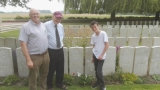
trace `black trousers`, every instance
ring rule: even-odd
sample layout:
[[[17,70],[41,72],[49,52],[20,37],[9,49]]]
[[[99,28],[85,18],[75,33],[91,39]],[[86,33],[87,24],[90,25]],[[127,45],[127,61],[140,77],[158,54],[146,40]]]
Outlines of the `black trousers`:
[[[56,83],[55,81],[57,87],[61,87],[63,84],[64,70],[64,55],[63,48],[56,50],[58,49],[51,49],[49,48],[48,50],[50,59],[49,68],[49,72],[47,78],[47,87],[49,88],[53,88],[53,76],[56,70],[56,80],[55,78]]]
[[[93,56],[95,69],[96,79],[97,79],[96,83],[99,85],[100,85],[101,88],[104,88],[105,86],[103,75],[102,70],[103,65],[104,61],[105,60],[98,60],[95,56],[94,54]]]

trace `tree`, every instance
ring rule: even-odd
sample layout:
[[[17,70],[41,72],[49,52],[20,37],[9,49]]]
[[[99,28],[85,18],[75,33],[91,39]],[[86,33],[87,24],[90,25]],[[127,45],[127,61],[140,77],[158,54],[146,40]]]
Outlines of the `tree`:
[[[27,3],[31,0],[0,0],[0,5],[1,7],[5,7],[7,5],[14,6],[18,6],[28,8],[26,5],[26,3]]]

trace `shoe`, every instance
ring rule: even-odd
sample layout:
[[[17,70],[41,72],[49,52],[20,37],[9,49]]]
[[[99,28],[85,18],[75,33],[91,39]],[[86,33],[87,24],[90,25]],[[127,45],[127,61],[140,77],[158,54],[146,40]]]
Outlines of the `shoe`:
[[[106,88],[100,88],[100,90],[106,90]]]
[[[57,88],[59,88],[63,90],[67,90],[67,86],[65,85],[62,86]]]
[[[96,84],[92,85],[92,88],[97,88],[98,87],[98,83],[94,83]]]

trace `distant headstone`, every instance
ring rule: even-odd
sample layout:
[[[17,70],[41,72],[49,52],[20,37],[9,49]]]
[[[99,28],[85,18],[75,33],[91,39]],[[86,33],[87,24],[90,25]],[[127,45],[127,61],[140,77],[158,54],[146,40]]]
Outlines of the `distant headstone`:
[[[123,27],[121,28],[120,29],[120,37],[127,37],[127,28]]]
[[[116,61],[116,47],[109,46],[109,47],[106,53],[106,58],[103,65],[103,75],[107,75],[115,73]]]
[[[145,46],[152,47],[153,38],[149,37],[142,37],[142,39],[141,46]]]
[[[148,67],[148,63],[150,51],[150,48],[145,46],[137,46],[139,47],[135,47],[135,53],[134,66],[133,73],[139,76],[143,76],[147,75]]]
[[[150,37],[157,37],[157,32],[158,28],[152,28],[150,32]]]
[[[113,29],[112,31],[113,28],[107,28],[106,34],[107,32],[108,37],[112,37],[112,33]]]
[[[128,40],[128,46],[130,46],[134,47],[139,46],[139,37],[129,37]]]
[[[110,46],[115,46],[114,43],[115,45],[115,41],[114,37],[108,37],[109,45]]]
[[[119,60],[119,67],[123,69],[122,70],[123,72],[127,72],[132,73],[133,67],[134,51],[134,47],[126,46],[122,46],[124,47],[120,47]]]
[[[113,28],[112,31],[113,29],[112,33],[112,37],[119,37],[119,32],[120,32],[119,28]]]
[[[149,75],[155,75],[153,74],[159,75],[160,73],[160,46],[154,46],[153,48],[152,46],[151,57],[149,61]]]
[[[153,46],[160,46],[160,37],[153,37]]]
[[[143,28],[142,33],[142,37],[148,37],[149,35],[149,28]]]
[[[83,62],[84,64],[84,57],[83,59],[84,55],[83,53],[84,53],[83,47],[70,47],[69,50],[69,74],[75,76],[73,75],[78,76],[78,74],[84,74],[84,67]]]
[[[12,56],[12,52],[11,48],[4,47],[0,47],[0,76],[7,76],[15,74],[14,73],[14,69]]]
[[[126,37],[116,37],[116,46],[126,46],[126,44],[127,40]]]

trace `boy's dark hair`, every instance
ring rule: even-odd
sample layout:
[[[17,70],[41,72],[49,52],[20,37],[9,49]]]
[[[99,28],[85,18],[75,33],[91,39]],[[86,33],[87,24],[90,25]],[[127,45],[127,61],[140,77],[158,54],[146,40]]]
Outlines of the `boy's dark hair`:
[[[98,22],[97,21],[93,21],[90,23],[90,27],[94,25],[95,24],[99,25],[98,24]]]

